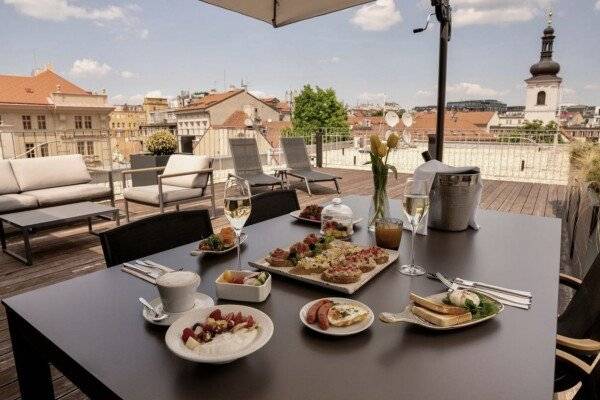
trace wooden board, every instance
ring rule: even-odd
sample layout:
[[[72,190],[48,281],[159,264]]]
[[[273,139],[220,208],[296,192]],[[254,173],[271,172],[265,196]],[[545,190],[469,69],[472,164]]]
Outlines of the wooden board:
[[[340,284],[324,281],[319,274],[301,275],[290,273],[291,267],[281,268],[270,266],[264,258],[248,263],[253,267],[258,269],[267,271],[273,274],[284,276],[310,284],[327,288],[340,292],[348,294],[352,294],[362,287],[374,277],[398,259],[399,255],[398,251],[384,249],[389,255],[389,260],[384,264],[379,265],[371,271],[362,273],[359,281],[355,283],[345,284]],[[355,245],[362,248],[368,248],[368,246]]]

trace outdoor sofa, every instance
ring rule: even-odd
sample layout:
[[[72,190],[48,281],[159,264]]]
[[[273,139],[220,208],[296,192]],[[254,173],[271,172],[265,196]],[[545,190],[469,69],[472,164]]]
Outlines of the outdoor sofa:
[[[98,201],[109,200],[114,207],[114,191],[111,171],[101,171],[107,173],[109,185],[92,183],[91,171],[100,171],[87,168],[82,155],[71,155],[51,156],[20,159],[0,160],[0,214],[4,214],[33,209],[89,201]]]

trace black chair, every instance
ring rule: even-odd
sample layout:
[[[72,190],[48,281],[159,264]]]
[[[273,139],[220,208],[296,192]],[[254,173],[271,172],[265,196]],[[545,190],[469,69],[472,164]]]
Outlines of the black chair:
[[[107,267],[111,267],[122,263],[204,239],[213,233],[209,212],[205,210],[192,210],[161,214],[141,219],[119,227],[100,233],[100,238]]]
[[[252,196],[251,200],[252,208],[251,214],[246,223],[247,226],[284,215],[296,210],[300,209],[298,198],[295,190],[273,190],[275,191],[265,192]]]
[[[583,280],[564,274],[560,274],[560,283],[574,289],[575,293],[565,310],[558,318],[555,378],[555,393],[562,392],[581,382],[582,385],[574,399],[600,400],[600,258],[599,254],[588,271]]]

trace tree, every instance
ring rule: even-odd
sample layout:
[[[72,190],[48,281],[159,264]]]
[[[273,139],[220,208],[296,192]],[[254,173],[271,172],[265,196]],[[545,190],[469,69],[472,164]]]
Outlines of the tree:
[[[562,138],[559,132],[558,126],[553,120],[544,125],[543,121],[539,120],[534,120],[532,121],[525,121],[524,125],[515,129],[515,131],[507,134],[503,134],[499,136],[500,141],[515,142],[553,143],[555,139],[555,135],[559,133],[558,138],[559,143],[562,142]]]
[[[349,126],[347,122],[347,110],[343,103],[338,100],[335,92],[332,88],[324,89],[317,87],[313,89],[310,85],[305,85],[299,95],[294,98],[294,109],[292,117],[292,123],[294,134],[302,136],[315,133],[321,129],[325,129],[326,134],[330,132],[335,135],[349,136]]]

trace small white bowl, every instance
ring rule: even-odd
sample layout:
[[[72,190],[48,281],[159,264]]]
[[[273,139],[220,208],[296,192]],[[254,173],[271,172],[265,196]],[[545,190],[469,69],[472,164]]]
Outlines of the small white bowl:
[[[223,274],[227,271],[224,271],[215,281],[217,296],[222,299],[249,302],[262,302],[267,298],[271,290],[271,284],[272,280],[270,272],[268,273],[268,277],[264,284],[259,286],[229,283],[223,280]],[[256,273],[256,271],[249,271],[245,270],[241,271],[233,270],[232,272],[245,276]]]

